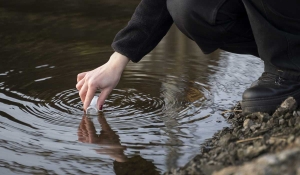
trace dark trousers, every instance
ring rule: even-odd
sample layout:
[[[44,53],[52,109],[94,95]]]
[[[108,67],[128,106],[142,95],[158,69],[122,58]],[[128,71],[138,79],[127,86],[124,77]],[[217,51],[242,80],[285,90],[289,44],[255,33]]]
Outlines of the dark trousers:
[[[287,75],[291,74],[295,75],[300,73],[300,0],[288,0],[284,1],[280,0],[167,0],[167,7],[176,25],[184,34],[197,43],[204,53],[210,53],[219,48],[230,52],[244,54],[250,54],[261,58],[265,64],[265,71],[271,72],[284,71]]]

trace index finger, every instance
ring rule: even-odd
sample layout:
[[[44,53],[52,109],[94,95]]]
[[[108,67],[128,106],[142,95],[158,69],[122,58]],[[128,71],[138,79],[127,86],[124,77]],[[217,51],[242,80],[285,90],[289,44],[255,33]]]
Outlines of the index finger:
[[[79,73],[77,76],[77,82],[78,82],[85,77],[85,76],[87,72],[81,72],[83,73]]]

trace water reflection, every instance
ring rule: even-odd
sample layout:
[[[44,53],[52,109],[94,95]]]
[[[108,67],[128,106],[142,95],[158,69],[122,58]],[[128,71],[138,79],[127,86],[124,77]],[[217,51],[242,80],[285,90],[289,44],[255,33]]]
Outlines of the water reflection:
[[[97,116],[90,117],[88,116],[83,116],[80,124],[78,128],[78,140],[83,143],[96,144],[100,148],[93,149],[99,154],[103,155],[108,155],[114,160],[113,165],[114,170],[117,175],[124,175],[128,174],[133,175],[158,175],[160,171],[157,171],[155,166],[152,161],[147,160],[143,159],[140,155],[135,155],[129,158],[125,155],[124,150],[126,150],[126,147],[121,145],[120,138],[116,131],[112,130],[110,126],[107,122],[103,113],[101,113]],[[96,117],[101,127],[101,131],[97,132],[93,122]]]
[[[79,126],[78,131],[78,138],[79,142],[96,144],[100,146],[100,148],[95,149],[96,152],[100,154],[106,154],[110,156],[110,157],[118,162],[124,162],[128,159],[127,158],[124,153],[125,148],[127,147],[122,146],[120,142],[120,137],[115,133],[117,132],[113,131],[107,122],[105,118],[101,112],[97,118],[99,123],[101,126],[101,130],[99,134],[97,132],[93,122],[92,119],[87,116],[83,116],[83,117]]]
[[[161,173],[171,168],[182,166],[199,151],[199,145],[221,128],[228,125],[220,113],[233,105],[239,100],[244,89],[259,76],[261,70],[260,61],[250,56],[236,55],[221,51],[217,51],[209,55],[204,55],[194,42],[182,35],[174,26],[160,44],[138,64],[130,63],[124,72],[120,82],[106,102],[103,116],[88,118],[83,116],[82,105],[75,87],[77,74],[94,68],[106,62],[112,52],[110,45],[115,33],[126,25],[139,0],[122,1],[118,0],[58,1],[0,0],[0,104],[0,174],[100,174],[109,174],[129,172],[144,173],[143,167],[153,174]]]

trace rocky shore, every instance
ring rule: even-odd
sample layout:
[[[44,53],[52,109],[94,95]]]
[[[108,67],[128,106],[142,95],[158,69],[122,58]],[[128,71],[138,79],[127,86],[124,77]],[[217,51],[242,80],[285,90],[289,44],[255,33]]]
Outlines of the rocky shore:
[[[208,140],[202,145],[200,154],[195,157],[187,164],[183,167],[164,174],[187,175],[211,175],[209,174],[218,175],[277,175],[300,175],[300,111],[297,110],[297,103],[292,97],[288,97],[272,115],[265,113],[254,113],[246,115],[242,115],[240,104],[233,108],[227,116],[228,122],[231,123],[231,127],[225,128],[215,134],[212,138]]]

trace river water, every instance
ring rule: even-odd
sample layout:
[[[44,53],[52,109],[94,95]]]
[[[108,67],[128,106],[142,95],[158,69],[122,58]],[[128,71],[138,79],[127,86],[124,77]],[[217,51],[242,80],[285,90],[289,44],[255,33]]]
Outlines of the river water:
[[[253,56],[234,54],[218,50],[209,55],[204,55],[198,47],[174,26],[158,46],[139,63],[130,63],[126,68],[119,84],[106,101],[103,112],[97,116],[84,116],[79,96],[75,87],[77,74],[97,67],[105,63],[113,51],[110,46],[116,32],[126,25],[138,1],[102,0],[74,1],[64,0],[35,1],[31,0],[0,0],[0,139],[0,175],[13,174],[160,174],[172,168],[183,166],[200,151],[199,147],[204,140],[212,137],[215,132],[227,126],[226,115],[222,115],[222,111],[227,110],[239,101],[243,92],[260,74],[262,70],[261,61]]]

